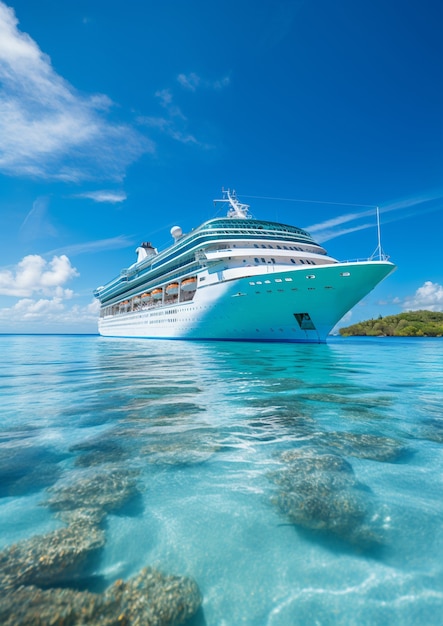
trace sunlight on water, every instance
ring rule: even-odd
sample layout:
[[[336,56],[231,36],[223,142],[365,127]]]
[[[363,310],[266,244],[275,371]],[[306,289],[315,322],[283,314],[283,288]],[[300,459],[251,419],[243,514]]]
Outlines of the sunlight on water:
[[[326,345],[279,345],[120,340],[73,336],[0,336],[3,355],[0,383],[3,408],[0,435],[0,569],[2,623],[21,623],[6,620],[12,607],[26,606],[38,596],[40,614],[57,610],[60,590],[74,615],[97,602],[115,612],[116,602],[131,624],[130,609],[122,604],[120,579],[127,581],[132,593],[155,583],[161,611],[167,606],[173,616],[167,624],[187,620],[193,626],[246,625],[250,626],[440,624],[443,605],[443,481],[441,471],[443,456],[442,340],[376,339],[334,339]],[[170,585],[158,572],[174,577],[174,594]]]

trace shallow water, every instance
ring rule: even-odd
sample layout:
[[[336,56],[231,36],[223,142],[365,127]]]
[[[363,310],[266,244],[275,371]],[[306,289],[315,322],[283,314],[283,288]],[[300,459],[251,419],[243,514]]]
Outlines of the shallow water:
[[[258,626],[329,625],[440,624],[443,607],[443,475],[443,344],[441,339],[331,339],[327,345],[239,344],[107,339],[90,336],[0,336],[3,358],[0,368],[2,419],[0,425],[0,548],[64,526],[47,501],[52,488],[102,472],[136,470],[138,493],[119,508],[108,511],[104,523],[106,544],[93,561],[69,585],[100,592],[117,579],[127,579],[149,564],[165,572],[195,578],[203,597],[203,607],[190,623],[194,626]],[[89,494],[89,506],[94,506],[94,495]]]

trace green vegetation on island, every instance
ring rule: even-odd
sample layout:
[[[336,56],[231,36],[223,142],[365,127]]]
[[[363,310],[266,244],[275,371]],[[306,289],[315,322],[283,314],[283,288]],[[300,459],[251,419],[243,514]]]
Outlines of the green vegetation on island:
[[[350,336],[386,336],[409,337],[443,337],[443,313],[424,310],[412,311],[384,317],[380,316],[376,319],[372,319],[339,329],[340,335],[345,337]]]

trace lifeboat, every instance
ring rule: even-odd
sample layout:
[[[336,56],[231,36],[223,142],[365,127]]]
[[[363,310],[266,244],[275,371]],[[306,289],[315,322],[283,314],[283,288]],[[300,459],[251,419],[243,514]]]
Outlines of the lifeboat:
[[[144,301],[150,298],[151,296],[152,295],[148,292],[144,292],[146,293],[141,294],[141,298],[143,302]]]
[[[184,279],[181,283],[181,290],[187,292],[196,290],[197,284],[197,278],[195,277],[189,277],[191,278]]]
[[[153,289],[151,293],[152,298],[157,300],[162,298],[162,294],[163,294],[162,288],[155,288],[157,289]]]
[[[179,284],[178,282],[174,282],[167,285],[166,290],[167,295],[176,295],[178,294]]]

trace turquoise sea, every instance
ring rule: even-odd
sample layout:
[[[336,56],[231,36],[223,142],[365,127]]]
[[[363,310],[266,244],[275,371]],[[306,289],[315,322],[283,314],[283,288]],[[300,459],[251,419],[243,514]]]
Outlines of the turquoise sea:
[[[441,625],[443,616],[443,339],[333,338],[325,345],[307,345],[106,339],[93,336],[0,336],[0,374],[1,408],[0,435],[0,580],[0,621],[6,622],[11,605],[23,603],[20,589],[45,590],[39,602],[55,603],[55,588],[103,594],[117,581],[129,581],[146,567],[196,582],[203,603],[186,624],[216,626]],[[121,614],[114,623],[130,624]]]

